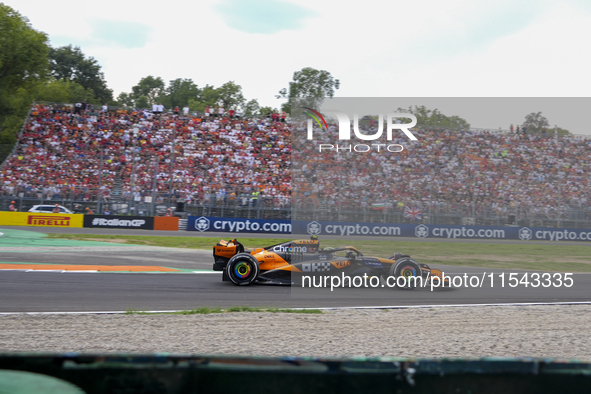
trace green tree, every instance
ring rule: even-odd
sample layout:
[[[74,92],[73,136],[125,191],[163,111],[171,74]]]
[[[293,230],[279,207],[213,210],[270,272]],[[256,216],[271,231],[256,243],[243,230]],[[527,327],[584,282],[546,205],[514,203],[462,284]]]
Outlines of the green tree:
[[[113,94],[112,90],[108,88],[101,67],[96,59],[92,57],[86,57],[79,47],[73,47],[71,45],[55,48],[51,48],[49,54],[49,65],[52,76],[56,79],[69,80],[75,82],[84,88],[93,90],[96,97],[100,102],[107,103],[113,102]]]
[[[556,126],[555,128],[548,128],[543,131],[543,134],[545,130],[545,135],[550,136],[554,136],[554,135],[563,137],[565,136],[569,136],[571,135],[570,131]]]
[[[211,85],[207,85],[201,90],[199,99],[193,99],[189,101],[189,108],[193,111],[203,113],[206,107],[216,106],[220,104],[220,98],[218,89]]]
[[[151,105],[157,103],[165,96],[165,84],[161,77],[148,76],[141,79],[138,84],[132,87],[132,91],[131,96],[135,106],[140,108],[144,108],[143,106],[139,106],[134,102],[142,96],[146,96],[148,104]]]
[[[97,101],[94,95],[94,91],[91,89],[86,89],[76,82],[67,80],[53,80],[48,83],[40,87],[39,88],[36,96],[38,101],[45,101],[65,103],[74,103],[86,100],[89,102],[95,102]]]
[[[190,79],[177,78],[177,79],[170,81],[169,85],[165,90],[165,96],[162,97],[162,101],[165,106],[169,108],[173,108],[177,106],[181,108],[188,104],[191,99],[195,100],[199,99],[201,91],[195,83]]]
[[[457,130],[467,130],[470,128],[470,124],[464,119],[456,115],[448,116],[442,113],[437,109],[432,110],[427,108],[424,106],[411,106],[406,109],[398,108],[397,112],[407,112],[416,116],[417,120],[417,127]]]
[[[127,107],[133,107],[134,105],[134,100],[131,94],[129,93],[123,92],[122,91],[117,98],[117,102],[122,106]]]
[[[264,116],[266,116],[269,112],[270,114],[274,113],[278,113],[279,112],[278,109],[268,106],[264,106],[266,107],[261,107],[259,110],[259,115]]]
[[[135,104],[135,107],[141,109],[149,109],[150,107],[149,101],[147,97],[143,95],[141,95],[134,100]]]
[[[289,88],[282,88],[276,98],[286,98],[288,101],[282,105],[282,109],[290,114],[291,107],[297,99],[306,99],[309,101],[308,105],[318,108],[325,97],[333,98],[336,89],[340,89],[340,81],[334,78],[328,71],[315,69],[310,67],[306,67],[299,71],[294,72],[292,82],[289,83]]]
[[[442,126],[447,129],[456,130],[469,130],[470,128],[470,124],[464,119],[456,115],[450,117],[446,117],[445,122],[442,123]]]
[[[225,110],[234,109],[244,106],[246,101],[243,95],[241,86],[236,84],[234,81],[230,81],[217,88],[211,85],[207,85],[201,89],[190,79],[179,79],[170,81],[170,84],[158,98],[166,105],[171,107],[188,105],[191,111],[203,113],[206,107],[212,107],[222,106]],[[255,107],[258,109],[258,102]]]
[[[240,85],[235,84],[234,81],[229,81],[224,84],[218,88],[216,90],[218,94],[219,104],[221,104],[226,111],[230,109],[235,109],[243,105],[246,101],[242,93],[242,89]]]
[[[31,104],[35,97],[36,85],[27,85],[24,87],[19,87],[18,89],[12,90],[10,95],[0,104],[0,144],[13,144],[26,119],[27,114]]]
[[[148,98],[144,95],[140,95],[139,97],[135,97],[132,93],[121,92],[118,97],[117,101],[121,106],[129,108],[149,109],[151,106],[148,101]]]
[[[260,105],[256,99],[252,99],[245,104],[244,113],[249,116],[256,115],[258,114],[260,109]]]
[[[48,56],[49,48],[46,34],[33,29],[27,18],[21,15],[10,7],[0,2],[0,143],[13,143],[17,134],[23,123],[29,107],[34,98],[36,87],[46,81],[48,76]]]
[[[548,128],[549,124],[548,120],[543,116],[541,112],[533,112],[525,116],[525,120],[522,126],[525,127],[527,132],[535,133],[539,133],[543,131]]]

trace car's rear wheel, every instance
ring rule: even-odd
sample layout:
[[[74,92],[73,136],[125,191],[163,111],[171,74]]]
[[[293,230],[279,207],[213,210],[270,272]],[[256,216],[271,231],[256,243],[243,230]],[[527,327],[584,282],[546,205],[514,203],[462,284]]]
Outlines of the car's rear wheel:
[[[414,288],[421,285],[420,280],[417,279],[422,276],[422,271],[418,262],[408,257],[403,257],[397,261],[391,266],[389,274],[396,279],[397,286],[403,288]],[[404,280],[397,278],[404,277]]]
[[[251,254],[237,254],[231,258],[226,266],[226,273],[231,282],[237,285],[249,285],[255,281],[259,274],[259,265],[257,260]]]

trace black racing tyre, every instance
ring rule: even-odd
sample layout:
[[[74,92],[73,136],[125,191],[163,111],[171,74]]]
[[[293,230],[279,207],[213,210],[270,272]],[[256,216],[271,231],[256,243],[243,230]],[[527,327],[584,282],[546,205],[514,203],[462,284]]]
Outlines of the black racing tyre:
[[[402,287],[409,288],[413,288],[420,285],[420,282],[415,279],[422,276],[422,271],[419,263],[412,259],[408,257],[403,257],[395,262],[390,268],[390,276],[397,278],[401,276],[407,278],[404,282],[406,286]]]
[[[231,282],[237,285],[249,285],[255,281],[260,273],[259,264],[255,257],[249,254],[243,253],[241,254],[237,254],[231,258],[226,266],[226,273]]]

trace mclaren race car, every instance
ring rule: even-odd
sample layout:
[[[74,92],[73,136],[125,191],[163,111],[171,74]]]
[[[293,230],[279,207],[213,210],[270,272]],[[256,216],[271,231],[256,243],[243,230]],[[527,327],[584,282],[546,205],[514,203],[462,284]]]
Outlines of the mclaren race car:
[[[353,277],[358,275],[377,276],[385,280],[391,277],[397,278],[402,276],[407,279],[406,283],[410,286],[414,279],[421,277],[422,284],[437,277],[443,287],[448,280],[440,270],[432,269],[427,264],[421,264],[408,256],[398,252],[387,258],[381,258],[365,256],[357,249],[351,246],[334,248],[327,247],[321,250],[318,238],[313,236],[308,240],[298,240],[281,243],[262,248],[245,249],[243,245],[235,239],[228,241],[221,240],[213,249],[214,262],[213,271],[222,271],[223,281],[230,281],[236,285],[265,284],[290,285],[297,283],[293,280],[302,275],[345,275]]]

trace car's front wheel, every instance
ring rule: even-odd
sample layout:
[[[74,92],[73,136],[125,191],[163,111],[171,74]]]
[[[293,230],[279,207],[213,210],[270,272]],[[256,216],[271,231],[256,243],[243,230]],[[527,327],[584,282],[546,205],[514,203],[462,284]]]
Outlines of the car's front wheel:
[[[252,255],[244,253],[245,254],[237,254],[231,258],[226,266],[226,273],[231,282],[237,285],[249,285],[255,281],[259,274],[259,265],[257,260]]]
[[[420,281],[417,279],[422,277],[422,271],[419,263],[412,259],[408,257],[403,257],[395,262],[390,268],[390,276],[396,277],[396,282],[399,287],[404,288],[414,288],[421,285]],[[404,280],[397,278],[404,277]]]

